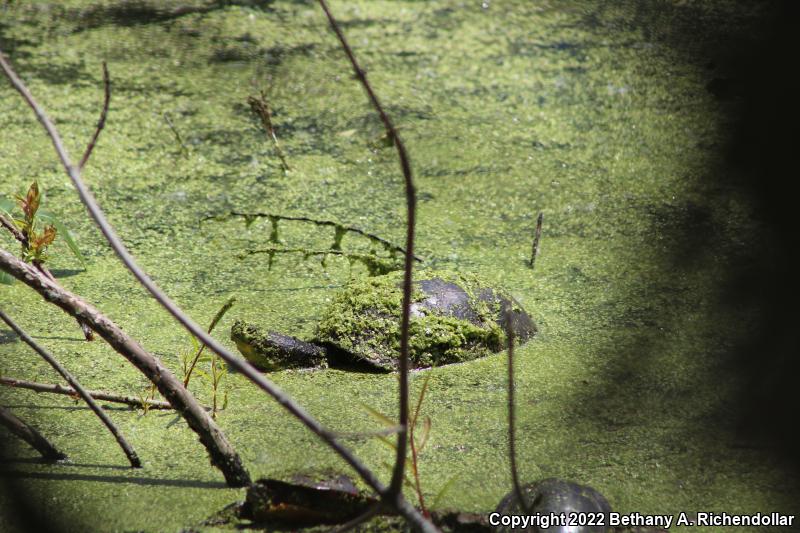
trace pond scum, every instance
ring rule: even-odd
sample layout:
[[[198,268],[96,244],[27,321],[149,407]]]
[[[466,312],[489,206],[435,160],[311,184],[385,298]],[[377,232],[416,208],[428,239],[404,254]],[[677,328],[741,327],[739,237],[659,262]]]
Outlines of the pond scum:
[[[718,153],[743,93],[725,48],[730,36],[755,35],[772,7],[684,2],[623,3],[338,2],[332,6],[406,143],[416,172],[417,247],[404,246],[406,213],[402,179],[392,144],[352,75],[319,7],[298,2],[66,2],[0,4],[0,48],[57,126],[70,154],[89,150],[82,176],[137,261],[188,314],[204,324],[233,296],[237,301],[213,329],[215,342],[230,352],[229,326],[239,319],[309,339],[334,294],[351,279],[402,269],[407,248],[428,268],[478,274],[494,286],[505,286],[537,319],[541,336],[516,350],[516,456],[521,483],[555,477],[591,486],[606,497],[615,511],[656,515],[705,510],[740,514],[797,512],[798,488],[772,445],[745,439],[735,430],[755,394],[733,358],[752,340],[764,311],[759,302],[719,298],[729,282],[747,274],[767,245],[746,185],[722,180],[732,171]],[[229,488],[223,479],[245,481],[236,465],[223,477],[181,416],[166,410],[104,409],[141,458],[142,469],[130,469],[117,444],[89,410],[68,397],[2,386],[0,404],[38,432],[70,460],[50,465],[4,429],[0,474],[11,489],[0,492],[0,531],[21,530],[12,507],[79,531],[212,531],[232,525],[202,523],[228,504],[245,499],[245,489]],[[188,337],[124,269],[92,223],[29,108],[8,83],[0,87],[0,191],[14,211],[35,180],[45,195],[41,202],[59,225],[44,262],[57,284],[91,302],[179,377]],[[405,496],[432,517],[451,508],[485,517],[512,488],[507,449],[506,357],[497,355],[410,376],[406,409],[413,434]],[[209,420],[223,431],[251,479],[354,473],[324,444],[236,371],[218,379],[229,399],[212,420],[209,410],[219,390],[200,379],[186,380],[197,405],[196,420]],[[398,377],[330,370],[275,372],[267,376],[340,440],[388,486],[397,454],[374,435],[397,441]],[[151,385],[100,339],[86,343],[83,327],[21,282],[0,286],[0,307],[90,389],[147,402]],[[54,384],[59,378],[9,329],[0,329],[0,372],[3,382]],[[111,98],[105,128],[95,128],[103,99],[103,60],[109,64]],[[268,94],[269,136],[246,98]],[[539,211],[547,217],[534,273],[531,249]],[[16,253],[21,244],[3,228],[0,248]],[[758,356],[764,364],[781,353],[771,345]],[[376,430],[376,412],[396,423]],[[669,530],[719,531],[712,525]],[[70,253],[72,235],[81,258]]]

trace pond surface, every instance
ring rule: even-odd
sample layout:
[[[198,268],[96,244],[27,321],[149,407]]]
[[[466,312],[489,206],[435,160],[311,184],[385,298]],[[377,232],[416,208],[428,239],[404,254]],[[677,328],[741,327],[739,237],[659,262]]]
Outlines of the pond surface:
[[[731,100],[708,88],[713,79],[725,80],[725,36],[742,34],[763,15],[755,7],[687,2],[487,2],[338,1],[331,5],[407,145],[414,167],[419,204],[416,250],[426,268],[475,273],[510,292],[536,320],[541,334],[517,350],[518,459],[523,481],[557,476],[594,486],[621,512],[797,512],[798,490],[773,452],[740,439],[737,405],[745,380],[729,363],[738,346],[752,336],[761,308],[722,297],[740,266],[752,257],[759,229],[747,188],[721,179],[729,171],[719,155],[730,129]],[[312,251],[330,249],[334,229],[282,219],[275,244],[269,218],[204,220],[233,211],[331,220],[403,245],[406,207],[398,161],[322,13],[314,2],[7,2],[0,5],[0,46],[57,125],[73,158],[79,157],[92,133],[103,101],[101,61],[108,63],[112,93],[109,120],[83,176],[138,263],[196,320],[206,325],[229,297],[238,299],[213,334],[232,349],[229,328],[236,318],[309,339],[326,305],[349,279],[370,274],[359,261],[295,253],[247,256],[246,251],[274,246]],[[67,464],[40,465],[34,452],[9,440],[0,474],[24,489],[28,502],[78,531],[174,531],[194,525],[244,494],[226,487],[192,432],[175,413],[108,410],[144,460],[144,469],[131,471],[112,438],[87,409],[67,398],[2,388],[0,402],[37,427],[71,458]],[[12,197],[36,179],[46,194],[43,206],[69,225],[89,263],[84,272],[61,240],[53,246],[50,267],[65,287],[89,300],[177,373],[191,341],[124,270],[88,218],[36,120],[10,86],[0,85],[0,194]],[[430,373],[423,414],[431,419],[430,439],[418,463],[425,497],[435,507],[487,513],[511,488],[506,448],[506,358],[500,355],[412,375],[412,399]],[[254,478],[326,471],[347,472],[347,466],[277,405],[238,375],[228,374],[221,385],[228,402],[217,418]],[[85,343],[74,321],[19,283],[0,287],[0,305],[90,388],[144,396],[150,387],[134,368],[102,342]],[[275,372],[269,376],[325,424],[345,434],[382,429],[370,410],[394,414],[397,377],[331,370]],[[0,373],[7,376],[54,384],[56,375],[6,328],[0,327]],[[357,455],[388,481],[393,452],[377,439],[362,436],[347,442]],[[288,171],[246,100],[264,91]],[[536,270],[527,267],[538,212],[546,218]],[[349,232],[340,243],[348,254],[369,254],[375,243]],[[200,376],[189,387],[205,404],[211,401],[210,385]],[[19,246],[3,233],[0,246],[15,252]],[[3,511],[0,530],[15,527]]]

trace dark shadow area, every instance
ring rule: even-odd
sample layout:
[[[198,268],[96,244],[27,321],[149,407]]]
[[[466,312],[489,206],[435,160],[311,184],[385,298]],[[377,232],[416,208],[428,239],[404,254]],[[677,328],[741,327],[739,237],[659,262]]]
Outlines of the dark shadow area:
[[[99,4],[86,9],[73,10],[67,15],[72,17],[80,23],[76,31],[83,31],[108,25],[113,25],[121,27],[128,27],[151,24],[168,23],[183,17],[199,14],[204,14],[234,6],[247,7],[255,9],[265,9],[271,4],[271,0],[213,0],[199,3],[187,1],[185,5],[177,5],[165,6],[158,2],[152,2],[141,0],[128,0],[107,5]]]
[[[729,47],[721,62],[732,65],[715,77],[716,87],[710,83],[709,91],[725,89],[718,97],[730,101],[732,126],[730,141],[723,151],[727,179],[747,189],[757,209],[753,224],[760,229],[760,244],[742,263],[736,275],[725,284],[722,304],[736,306],[757,306],[760,311],[758,334],[737,349],[731,360],[732,367],[748,380],[738,399],[739,431],[746,439],[766,443],[778,451],[797,476],[800,472],[800,449],[794,436],[795,424],[800,407],[800,396],[796,393],[800,376],[800,332],[798,328],[800,287],[797,272],[797,201],[792,187],[797,175],[797,125],[800,118],[798,99],[800,88],[793,66],[797,57],[797,29],[800,25],[800,3],[786,1],[777,3],[763,27],[763,41],[754,47],[748,35]]]
[[[19,337],[13,331],[9,330],[0,330],[0,345],[7,344],[16,343],[14,342],[19,342]]]
[[[59,467],[84,468],[94,468],[129,471],[131,466],[125,465],[97,464],[80,463],[68,462],[59,463]],[[32,457],[4,457],[0,456],[0,464],[18,464],[22,465],[39,464],[50,464],[40,458]]]
[[[680,453],[689,442],[703,447],[723,444],[730,448],[764,451],[760,457],[776,462],[786,473],[784,484],[795,491],[800,477],[800,451],[794,433],[800,400],[797,389],[800,378],[800,322],[797,240],[796,195],[792,192],[797,170],[796,154],[800,85],[794,72],[797,55],[796,33],[800,23],[800,3],[785,1],[738,4],[739,25],[732,24],[721,9],[709,3],[666,9],[667,2],[641,2],[632,17],[617,23],[640,29],[645,37],[668,45],[692,63],[704,67],[708,79],[705,89],[721,107],[726,138],[717,145],[701,147],[714,152],[716,162],[706,168],[698,183],[705,196],[702,205],[679,198],[670,203],[642,207],[649,216],[654,245],[667,246],[653,286],[633,289],[648,291],[649,304],[625,310],[625,302],[612,311],[629,320],[631,328],[645,328],[637,336],[618,339],[604,349],[608,363],[572,409],[577,420],[589,421],[611,432],[632,424],[646,412],[682,412],[684,426],[664,448]],[[712,276],[708,267],[724,257],[727,272],[716,280],[717,292],[712,307],[722,332],[731,316],[744,325],[746,333],[718,347],[709,346],[707,358],[680,388],[654,387],[645,377],[667,351],[663,342],[691,319],[673,316],[670,290],[687,286],[686,280]],[[731,235],[724,221],[714,218],[714,207],[734,203],[744,194],[755,208],[743,235]],[[690,397],[713,397],[715,389],[735,391],[728,397],[710,403],[705,412],[687,412]],[[586,16],[585,23],[603,33],[609,28],[600,11]],[[671,297],[689,312],[695,295],[676,292]],[[625,402],[633,390],[642,399],[635,406]],[[662,325],[664,337],[652,333]]]
[[[54,277],[59,278],[71,277],[85,272],[84,270],[80,269],[54,269],[50,271]]]
[[[162,486],[183,488],[222,489],[228,488],[224,482],[175,479],[168,479],[150,478],[139,476],[134,477],[122,476],[99,475],[47,472],[35,472],[1,469],[0,477],[7,481],[15,479],[37,479],[61,481],[84,481],[119,484],[126,483],[147,486]]]

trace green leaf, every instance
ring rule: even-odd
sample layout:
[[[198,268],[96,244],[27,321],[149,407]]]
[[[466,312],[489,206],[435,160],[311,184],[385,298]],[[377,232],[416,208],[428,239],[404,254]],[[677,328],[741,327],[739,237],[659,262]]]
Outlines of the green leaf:
[[[14,200],[4,197],[0,197],[0,212],[5,214],[12,218],[11,213],[16,206],[16,202]]]
[[[0,284],[8,285],[12,285],[14,283],[15,279],[14,277],[7,273],[3,271],[0,271]]]
[[[426,415],[423,425],[423,431],[422,435],[420,439],[420,443],[417,448],[417,454],[421,453],[427,444],[432,422],[430,417]]]
[[[391,449],[396,451],[396,445],[395,440],[394,440],[382,435],[378,435],[377,437],[379,441]]]
[[[362,403],[361,404],[362,407],[367,410],[372,417],[383,424],[387,427],[392,427],[398,425],[395,421],[373,408],[366,404]]]
[[[51,224],[55,227],[57,231],[64,239],[67,245],[75,256],[79,261],[85,271],[87,268],[87,263],[68,228],[58,219],[48,212],[44,211],[39,211],[38,218],[43,221]]]
[[[191,334],[189,337],[192,345],[191,354],[192,356],[199,351],[200,347],[199,341],[193,336]]]
[[[459,476],[460,474],[457,473],[450,478],[448,480],[442,487],[434,497],[429,507],[433,509],[438,508],[440,501],[448,490],[449,490]]]

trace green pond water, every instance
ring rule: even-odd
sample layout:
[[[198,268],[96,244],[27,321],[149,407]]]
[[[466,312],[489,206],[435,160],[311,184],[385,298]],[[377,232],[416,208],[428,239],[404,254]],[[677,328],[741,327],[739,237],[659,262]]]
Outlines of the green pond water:
[[[759,16],[755,8],[702,2],[442,2],[335,1],[332,7],[403,137],[412,159],[419,199],[417,249],[426,267],[474,273],[508,290],[536,319],[541,333],[517,350],[518,458],[523,481],[558,476],[594,486],[621,512],[797,512],[798,495],[780,464],[767,450],[741,445],[733,429],[742,379],[724,363],[731,349],[751,334],[758,308],[721,303],[721,286],[756,239],[748,196],[733,185],[720,187],[718,149],[726,134],[726,105],[705,90],[711,76],[706,66],[720,43],[710,30],[740,32]],[[83,176],[140,266],[194,319],[206,325],[229,297],[238,299],[213,334],[233,350],[229,328],[237,318],[300,337],[311,337],[327,303],[349,279],[369,274],[363,264],[332,256],[277,255],[270,270],[266,255],[241,256],[246,249],[270,247],[270,220],[199,221],[232,210],[329,219],[404,244],[405,203],[398,161],[318,6],[312,2],[6,2],[0,4],[0,46],[57,125],[73,158],[78,159],[95,126],[103,99],[101,61],[107,61],[113,88],[108,122]],[[89,410],[68,398],[3,387],[0,401],[70,455],[68,464],[41,465],[34,452],[9,437],[0,474],[25,489],[28,503],[76,531],[177,531],[191,526],[244,495],[243,489],[229,489],[184,421],[169,411],[108,410],[144,461],[144,469],[131,470],[116,443]],[[179,374],[178,354],[192,347],[188,337],[125,271],[89,219],[33,115],[5,80],[0,85],[0,194],[12,197],[36,179],[47,195],[43,205],[70,226],[89,263],[84,272],[61,240],[54,245],[49,266],[64,286],[92,303]],[[430,438],[418,465],[428,504],[455,477],[435,506],[477,512],[491,511],[511,486],[506,447],[506,358],[499,353],[479,360],[412,374],[412,399],[430,373],[423,414],[431,419]],[[348,472],[346,464],[281,408],[239,375],[224,377],[228,405],[217,418],[254,478],[323,471]],[[0,285],[0,306],[52,352],[89,388],[144,395],[149,385],[131,365],[102,342],[85,343],[74,321],[22,284]],[[365,406],[392,415],[396,409],[397,377],[330,370],[276,372],[269,377],[326,425],[345,434],[382,428]],[[55,384],[55,373],[4,325],[0,329],[0,372],[5,376]],[[331,246],[334,229],[282,220],[277,246],[318,250]],[[276,151],[245,100],[263,90],[268,94],[277,135],[292,170],[284,173]],[[358,456],[388,482],[393,452],[374,437],[346,441]],[[534,272],[528,266],[536,214],[545,215],[541,252]],[[341,248],[352,253],[370,253],[370,240],[348,233]],[[189,388],[210,404],[209,383],[194,377]],[[16,530],[7,510],[0,513],[0,531]],[[16,253],[20,247],[3,232],[0,246]],[[686,24],[697,25],[690,44],[682,39]],[[11,506],[8,492],[0,494],[0,506]],[[700,533],[715,528],[676,528]]]

